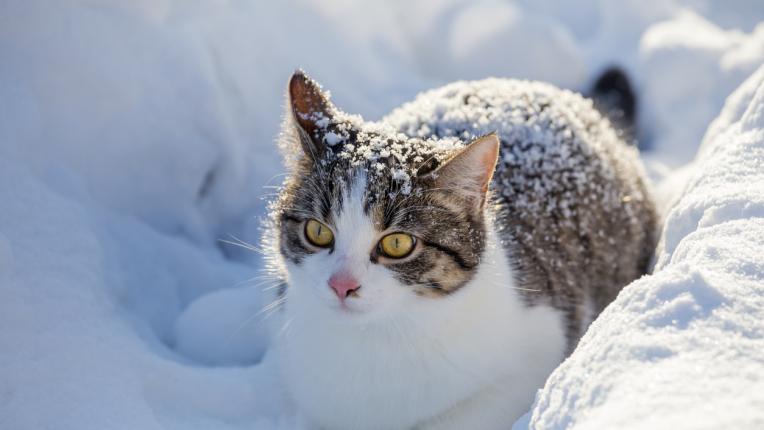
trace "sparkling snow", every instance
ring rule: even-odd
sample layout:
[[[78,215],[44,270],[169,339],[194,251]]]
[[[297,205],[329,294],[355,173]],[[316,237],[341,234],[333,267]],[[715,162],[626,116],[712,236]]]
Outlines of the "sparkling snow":
[[[259,219],[284,170],[276,146],[287,79],[300,66],[331,91],[339,108],[374,121],[422,91],[456,80],[496,76],[544,80],[574,90],[583,90],[604,67],[618,62],[632,75],[640,101],[639,137],[649,150],[643,154],[668,212],[655,274],[634,282],[595,322],[574,354],[553,373],[528,415],[514,428],[764,428],[764,176],[764,68],[764,6],[755,1],[650,0],[557,2],[552,0],[482,1],[297,2],[51,0],[5,0],[0,3],[0,355],[0,429],[291,429],[303,426],[282,390],[269,350],[267,289],[276,287],[260,273],[261,255],[245,243],[259,243]]]

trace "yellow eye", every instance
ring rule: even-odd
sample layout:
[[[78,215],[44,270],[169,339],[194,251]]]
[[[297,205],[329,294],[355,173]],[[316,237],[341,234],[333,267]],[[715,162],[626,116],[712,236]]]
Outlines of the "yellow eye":
[[[327,247],[332,244],[334,237],[332,231],[325,225],[317,220],[311,219],[305,224],[305,236],[310,243],[318,247]]]
[[[379,248],[383,255],[390,258],[403,258],[409,255],[413,250],[417,240],[411,235],[403,233],[393,233],[382,238],[379,244]]]

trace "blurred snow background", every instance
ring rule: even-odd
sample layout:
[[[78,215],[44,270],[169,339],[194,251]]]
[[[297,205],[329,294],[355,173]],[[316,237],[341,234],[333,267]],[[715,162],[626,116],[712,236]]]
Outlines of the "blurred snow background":
[[[330,89],[338,106],[373,120],[423,90],[454,80],[495,76],[538,79],[581,91],[609,64],[622,64],[633,78],[640,102],[638,137],[647,149],[644,156],[666,203],[680,202],[670,214],[657,274],[636,284],[595,325],[577,352],[554,374],[525,423],[543,428],[594,427],[617,414],[635,424],[640,411],[621,415],[653,387],[652,397],[682,408],[656,393],[668,385],[672,396],[682,395],[681,383],[697,380],[697,373],[672,381],[672,374],[707,360],[745,366],[745,376],[731,381],[729,372],[713,373],[732,386],[710,382],[685,398],[703,403],[705,392],[741,393],[741,387],[762,392],[761,350],[764,271],[761,248],[764,189],[760,81],[752,78],[721,111],[727,97],[764,62],[764,4],[756,0],[502,1],[427,0],[379,2],[296,0],[275,2],[240,0],[3,0],[0,4],[0,428],[244,429],[300,427],[266,354],[269,340],[263,319],[258,254],[226,244],[219,239],[257,243],[266,198],[280,182],[283,170],[275,147],[286,79],[299,66]],[[631,319],[672,300],[659,294],[670,280],[677,291],[713,291],[685,307],[684,332],[676,334],[672,317],[651,319],[650,348],[616,349],[611,336],[637,336],[642,326]],[[671,366],[638,389],[625,394],[617,389],[639,380],[629,371],[666,355],[688,361],[664,361]],[[601,372],[609,374],[611,385],[581,386],[581,377],[596,379]],[[716,307],[748,314],[739,321],[721,317]],[[724,250],[719,245],[740,242],[751,252]],[[711,351],[693,361],[692,348]],[[713,323],[717,331],[706,330],[694,321]],[[734,360],[712,353],[731,349]],[[712,409],[730,416],[734,406]],[[692,251],[702,256],[674,262]],[[668,355],[661,342],[678,345]],[[653,289],[658,299],[638,298]],[[701,156],[691,163],[706,135]]]

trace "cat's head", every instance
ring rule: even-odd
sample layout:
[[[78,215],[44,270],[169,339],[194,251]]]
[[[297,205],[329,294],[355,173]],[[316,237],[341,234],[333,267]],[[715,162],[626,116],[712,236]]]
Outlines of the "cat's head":
[[[287,115],[281,139],[290,173],[274,211],[280,253],[288,274],[287,299],[334,313],[354,317],[375,318],[392,314],[418,302],[438,300],[453,294],[466,284],[476,272],[486,244],[485,208],[489,184],[497,161],[499,142],[495,135],[482,136],[467,145],[455,140],[426,140],[407,137],[384,125],[364,122],[360,117],[347,115],[336,108],[319,86],[302,72],[296,72],[289,81]]]

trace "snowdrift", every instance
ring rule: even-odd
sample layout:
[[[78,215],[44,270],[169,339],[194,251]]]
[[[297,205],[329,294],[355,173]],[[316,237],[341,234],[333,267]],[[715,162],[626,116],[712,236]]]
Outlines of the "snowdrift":
[[[593,429],[764,428],[764,249],[764,65],[729,97],[721,114],[709,128],[685,190],[667,214],[654,273],[630,284],[592,325],[574,353],[552,374],[538,396],[532,412],[513,429]]]
[[[455,80],[499,76],[543,80],[582,92],[603,68],[613,63],[623,65],[635,82],[640,103],[639,137],[648,149],[643,154],[669,211],[655,274],[632,284],[592,327],[573,356],[551,376],[532,410],[516,428],[720,427],[761,427],[762,355],[764,279],[762,209],[763,136],[761,70],[736,92],[713,124],[727,96],[764,62],[764,9],[758,1],[706,2],[697,0],[557,1],[392,0],[382,3],[306,0],[276,2],[191,0],[0,0],[0,429],[300,429],[299,415],[286,400],[268,351],[266,279],[258,278],[260,255],[220,241],[257,243],[264,202],[283,172],[276,146],[286,78],[300,66],[331,90],[337,106],[375,120],[421,91]],[[673,175],[671,170],[693,159],[695,163]]]

